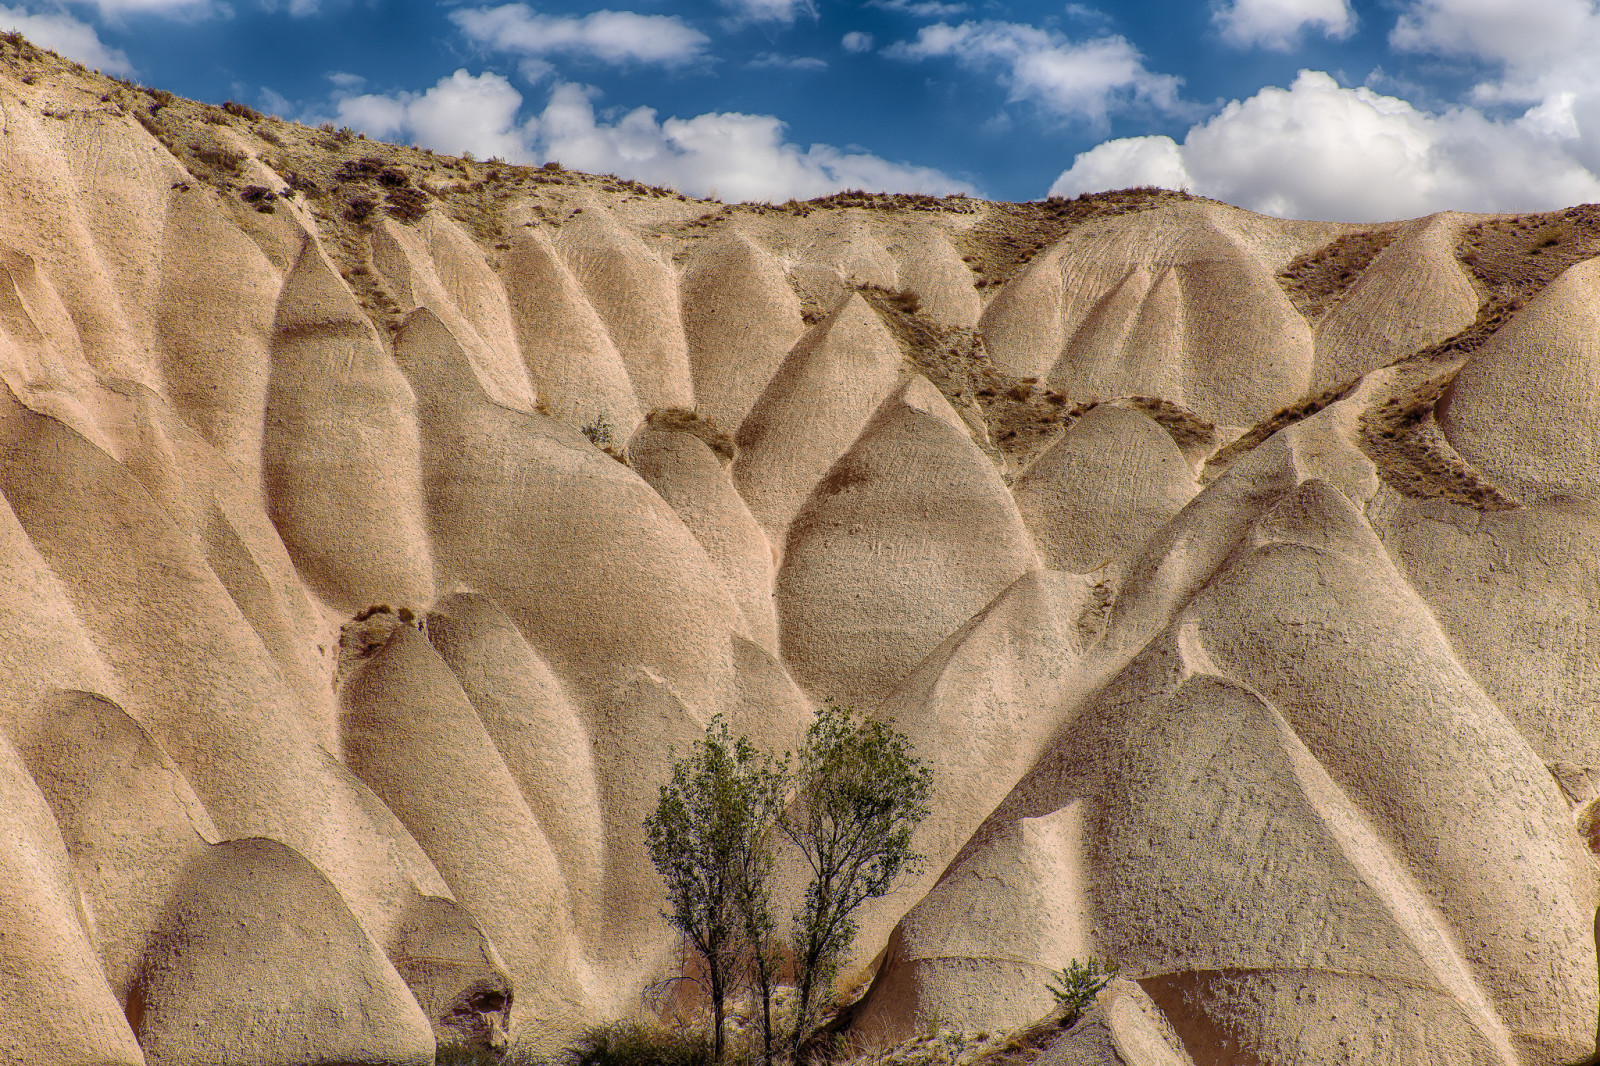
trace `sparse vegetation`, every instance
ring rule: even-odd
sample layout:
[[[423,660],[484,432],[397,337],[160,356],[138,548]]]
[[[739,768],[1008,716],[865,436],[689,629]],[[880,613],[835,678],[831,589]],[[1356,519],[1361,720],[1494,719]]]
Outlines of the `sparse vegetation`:
[[[1061,1013],[1061,1026],[1066,1028],[1076,1024],[1093,1004],[1099,993],[1119,973],[1119,966],[1111,962],[1103,963],[1092,958],[1086,963],[1073,959],[1066,968],[1056,972],[1047,987],[1056,1000]]]
[[[639,1023],[618,1022],[588,1029],[560,1058],[559,1066],[710,1066],[719,1059],[706,1034],[690,1032],[677,1032]]]
[[[733,437],[718,426],[710,417],[699,414],[696,410],[679,407],[653,409],[647,416],[647,422],[652,426],[689,433],[702,441],[725,463],[733,460],[737,454]]]
[[[619,461],[625,461],[615,435],[615,428],[604,413],[595,416],[593,420],[583,426],[581,430],[586,438],[597,448]]]
[[[1278,276],[1279,283],[1297,311],[1314,323],[1337,303],[1358,280],[1364,271],[1392,240],[1398,227],[1391,225],[1363,232],[1342,235],[1326,245],[1296,258]]]
[[[223,110],[229,114],[252,121],[261,121],[265,118],[260,112],[244,104],[229,100],[222,105]]]

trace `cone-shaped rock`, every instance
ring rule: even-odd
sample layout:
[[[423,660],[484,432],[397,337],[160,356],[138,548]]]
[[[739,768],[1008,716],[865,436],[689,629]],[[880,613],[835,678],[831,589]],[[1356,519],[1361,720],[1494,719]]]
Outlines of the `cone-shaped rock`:
[[[256,838],[218,844],[196,859],[174,897],[133,992],[129,1012],[149,1066],[173,1064],[264,1066],[306,1062],[358,1062],[384,1066],[420,1066],[432,1060],[435,1043],[429,1023],[402,979],[345,906],[333,884],[300,855],[276,841]]]
[[[904,879],[891,893],[864,906],[859,919],[861,943],[884,943],[897,920],[934,885],[940,872],[1037,757],[1062,720],[1058,707],[1085,647],[1097,637],[1106,593],[1086,577],[1035,569],[1019,577],[978,614],[939,644],[880,706],[880,713],[913,740],[915,754],[934,772],[934,792],[941,798],[936,810],[917,829],[914,846],[928,859],[920,876]]]
[[[1185,459],[1167,432],[1142,413],[1101,404],[1090,411],[1018,477],[1011,487],[1019,509],[1047,566],[1083,574],[1110,560],[1129,557],[1184,507],[1198,490]]]
[[[1040,566],[1017,511],[994,467],[970,439],[963,423],[933,386],[918,375],[885,401],[852,448],[834,464],[794,521],[777,584],[781,649],[796,677],[814,696],[834,696],[871,707],[898,685],[925,656],[1022,573]]]
[[[125,708],[176,761],[225,836],[271,835],[308,857],[337,884],[351,908],[381,942],[415,892],[442,895],[448,890],[421,850],[387,809],[329,754],[323,723],[296,702],[266,648],[217,578],[196,538],[182,531],[127,470],[59,423],[21,408],[7,395],[0,430],[0,486],[33,545],[55,571],[79,618],[123,684]]]
[[[987,349],[998,367],[1023,376],[1045,375],[1050,383],[1083,400],[1121,395],[1156,395],[1181,403],[1219,424],[1246,425],[1302,396],[1311,377],[1313,349],[1310,329],[1278,287],[1271,259],[1276,249],[1258,249],[1256,235],[1244,231],[1221,208],[1190,204],[1120,217],[1073,234],[1036,259],[1016,281],[1015,297],[997,296],[980,322]]]
[[[923,314],[944,325],[972,328],[977,325],[982,306],[974,286],[974,274],[948,239],[936,232],[910,230],[903,236],[897,253],[899,286],[918,295]]]
[[[710,707],[720,697],[730,673],[728,638],[738,621],[737,609],[707,554],[665,502],[629,469],[593,447],[581,434],[551,419],[494,406],[477,388],[461,349],[436,317],[424,309],[411,315],[396,342],[397,354],[419,395],[431,531],[445,576],[488,594],[507,611],[587,711],[608,691],[640,668],[656,672],[688,703]]]
[[[750,509],[775,544],[782,545],[792,518],[835,460],[849,448],[875,410],[901,379],[903,358],[900,347],[871,307],[858,295],[851,295],[837,310],[813,327],[793,348],[736,433],[739,453],[733,464],[733,478]]]
[[[1315,326],[1316,364],[1309,391],[1317,393],[1449,338],[1472,323],[1478,310],[1478,295],[1455,253],[1467,217],[1445,212],[1407,224],[1363,272],[1359,280]]]
[[[603,914],[599,899],[605,854],[604,823],[594,763],[593,738],[558,678],[518,630],[511,618],[488,597],[460,592],[444,599],[429,612],[427,635],[463,688],[550,844],[576,911],[580,930],[589,938],[601,935]]]
[[[523,359],[543,406],[553,415],[582,427],[602,419],[622,435],[630,434],[642,417],[629,371],[605,327],[578,282],[541,230],[527,229],[512,241],[500,267]]]
[[[727,587],[748,622],[755,641],[775,654],[777,649],[777,622],[773,604],[774,550],[733,484],[722,456],[714,453],[695,431],[710,432],[715,426],[698,417],[689,422],[681,413],[655,412],[627,444],[629,463],[676,512],[720,569]]]
[[[1439,418],[1446,436],[1461,456],[1525,502],[1571,496],[1600,501],[1600,259],[1590,259],[1566,270],[1468,360],[1440,403]]]
[[[731,429],[740,424],[803,331],[800,304],[777,259],[743,235],[733,234],[699,248],[680,285],[684,324],[698,410]]]
[[[163,240],[159,291],[156,295],[154,329],[167,395],[183,419],[219,450],[252,471],[259,466],[270,371],[273,325],[281,275],[254,243],[229,222],[206,191],[192,188],[172,190]],[[208,323],[205,330],[193,328],[200,319]]]
[[[510,310],[502,285],[457,225],[434,211],[415,229],[387,219],[373,230],[373,261],[408,309],[424,305],[443,320],[461,342],[491,399],[503,405],[531,411],[536,403],[535,391],[520,353]]]
[[[0,1056],[9,1062],[47,1062],[73,1066],[143,1066],[145,1059],[101,967],[68,856],[52,810],[7,737],[0,737],[0,847],[9,860],[0,864],[0,928],[6,964],[0,967],[0,996],[7,1007],[0,1015]]]
[[[400,818],[429,855],[459,900],[477,917],[511,969],[518,997],[513,1009],[513,1032],[520,1020],[557,1030],[582,1028],[586,1006],[578,985],[578,950],[571,926],[572,910],[559,864],[517,783],[451,671],[417,629],[382,613],[351,626],[393,624],[386,639],[351,668],[341,688],[345,762]]]
[[[210,817],[177,766],[137,723],[114,703],[86,692],[65,692],[45,699],[37,729],[19,743],[19,750],[56,816],[80,885],[93,910],[96,938],[108,982],[125,1006],[142,957],[159,925],[162,906],[180,883],[187,865],[220,839]]]
[[[264,475],[269,511],[296,565],[318,596],[348,614],[376,602],[426,603],[433,598],[432,569],[423,516],[414,397],[368,321],[320,248],[308,241],[280,296],[276,316],[264,446]]]
[[[645,410],[672,406],[693,407],[694,394],[675,271],[629,231],[623,228],[602,205],[592,200],[559,230],[555,245],[604,324],[627,369],[640,407]]]

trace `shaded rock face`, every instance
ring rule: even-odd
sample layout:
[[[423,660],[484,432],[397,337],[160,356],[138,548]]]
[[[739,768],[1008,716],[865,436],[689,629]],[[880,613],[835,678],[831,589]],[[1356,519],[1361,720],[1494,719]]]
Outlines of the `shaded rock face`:
[[[237,179],[276,188],[352,164],[294,126],[220,125],[183,100],[141,125],[130,90],[25,48],[0,67],[0,1060],[96,1064],[430,1063],[441,1046],[554,1048],[587,1023],[634,1014],[645,990],[684,973],[642,828],[674,763],[717,715],[766,750],[791,750],[823,698],[893,719],[934,774],[932,811],[915,836],[925,867],[865,907],[839,982],[871,982],[849,1018],[855,1040],[893,1043],[940,1024],[995,1031],[1047,1015],[1050,976],[1076,959],[1118,962],[1122,974],[1077,1025],[1038,1045],[1051,1066],[1556,1065],[1593,1049],[1600,681],[1600,233],[1568,211],[1559,248],[1496,246],[1493,278],[1457,249],[1489,223],[1452,214],[1374,229],[1272,220],[1175,194],[1050,206],[881,200],[875,208],[716,206],[576,174],[469,168],[458,188],[427,179],[438,158],[364,141],[411,184],[417,208],[354,220],[331,191],[244,205]],[[191,139],[243,153],[231,178],[189,152]]]

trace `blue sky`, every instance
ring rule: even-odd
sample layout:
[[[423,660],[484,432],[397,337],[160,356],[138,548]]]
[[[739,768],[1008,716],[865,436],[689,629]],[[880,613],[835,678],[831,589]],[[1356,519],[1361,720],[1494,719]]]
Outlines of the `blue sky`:
[[[354,126],[373,136],[531,163],[550,160],[735,200],[804,198],[847,187],[974,194],[1014,201],[1145,183],[1184,188],[1283,217],[1359,220],[1409,217],[1435,210],[1539,210],[1600,198],[1600,0],[1139,0],[1071,4],[1018,0],[526,0],[0,0],[0,25],[92,65],[205,101],[239,100],[284,117]]]

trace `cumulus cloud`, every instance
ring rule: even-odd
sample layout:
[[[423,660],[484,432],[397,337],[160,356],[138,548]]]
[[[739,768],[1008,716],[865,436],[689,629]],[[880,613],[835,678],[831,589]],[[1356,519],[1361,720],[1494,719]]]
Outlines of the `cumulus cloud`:
[[[1471,107],[1433,113],[1365,88],[1342,88],[1326,72],[1302,71],[1288,90],[1268,86],[1247,100],[1231,102],[1212,118],[1191,128],[1181,145],[1167,137],[1126,138],[1106,142],[1078,156],[1049,190],[1056,196],[1138,184],[1180,187],[1277,216],[1362,221],[1412,217],[1443,209],[1486,211],[1540,210],[1600,199],[1600,177],[1573,155],[1575,139],[1560,115],[1527,113],[1515,120],[1493,120]]]
[[[1347,0],[1228,0],[1213,11],[1213,18],[1226,42],[1241,47],[1259,46],[1284,52],[1294,47],[1306,29],[1315,28],[1330,38],[1343,40],[1354,31],[1356,19]]]
[[[841,45],[849,53],[864,53],[870,51],[874,44],[874,36],[870,33],[859,31],[852,31],[843,35],[841,39]]]
[[[537,13],[521,2],[494,7],[458,9],[448,16],[469,39],[486,48],[530,56],[565,55],[595,59],[614,64],[633,63],[677,67],[702,59],[710,38],[673,15],[641,15],[633,12],[602,10],[582,16],[554,16]]]
[[[1029,101],[1056,115],[1103,124],[1110,110],[1138,102],[1166,111],[1177,110],[1180,78],[1148,71],[1139,52],[1124,37],[1111,35],[1074,43],[1059,33],[1024,24],[995,21],[968,21],[958,25],[939,23],[921,28],[915,40],[898,42],[885,51],[890,56],[915,61],[947,57],[970,69],[997,69],[1012,102]]]
[[[570,83],[556,83],[541,114],[521,120],[522,95],[502,77],[489,71],[476,76],[461,69],[422,93],[342,95],[334,101],[338,121],[377,137],[406,140],[449,153],[470,152],[526,164],[553,159],[580,170],[615,174],[700,195],[717,195],[729,201],[808,198],[850,188],[943,194],[971,188],[935,169],[893,162],[869,153],[816,143],[806,148],[784,140],[785,124],[775,116],[724,112],[705,113],[691,118],[659,118],[655,110],[643,106],[613,117],[595,113],[596,90]]]
[[[461,68],[422,93],[404,92],[392,95],[366,94],[341,97],[334,102],[338,121],[376,138],[405,140],[446,153],[469,151],[483,157],[498,157],[511,162],[529,163],[535,161],[528,145],[528,127],[517,122],[523,96],[503,77],[490,71],[476,76]]]
[[[32,43],[90,67],[114,74],[125,75],[134,73],[134,69],[125,53],[104,44],[93,27],[64,13],[30,13],[23,9],[0,5],[0,30],[20,32]]]

